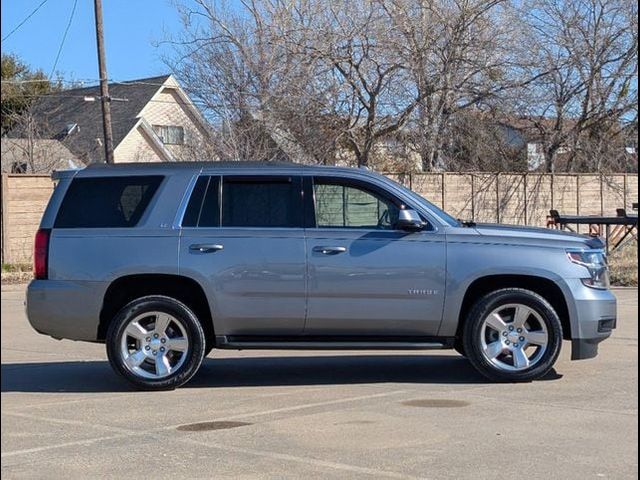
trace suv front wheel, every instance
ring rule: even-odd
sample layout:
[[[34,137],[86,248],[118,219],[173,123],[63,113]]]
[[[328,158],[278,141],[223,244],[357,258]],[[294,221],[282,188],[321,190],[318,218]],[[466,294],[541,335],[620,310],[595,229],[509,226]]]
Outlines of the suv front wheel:
[[[474,367],[485,376],[495,381],[516,382],[531,381],[545,376],[552,368],[559,355],[563,336],[560,319],[551,305],[542,297],[534,292],[523,289],[510,288],[492,292],[478,301],[471,310],[466,320],[463,335],[464,352]]]
[[[106,344],[108,358],[112,368],[126,379],[138,387],[153,390],[162,390],[173,389],[187,382],[196,372],[200,366],[204,357],[206,345],[205,336],[201,325],[194,313],[184,304],[172,298],[163,296],[148,296],[137,299],[125,306],[111,323],[107,333]]]

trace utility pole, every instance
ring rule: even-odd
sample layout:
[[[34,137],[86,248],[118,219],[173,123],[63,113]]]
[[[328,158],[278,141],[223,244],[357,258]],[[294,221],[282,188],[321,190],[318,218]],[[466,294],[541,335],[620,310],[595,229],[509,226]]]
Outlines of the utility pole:
[[[105,157],[106,164],[114,164],[112,126],[111,124],[110,99],[108,91],[108,80],[105,55],[103,26],[102,7],[102,0],[94,0],[94,4],[97,46],[100,86],[100,91],[102,111]]]

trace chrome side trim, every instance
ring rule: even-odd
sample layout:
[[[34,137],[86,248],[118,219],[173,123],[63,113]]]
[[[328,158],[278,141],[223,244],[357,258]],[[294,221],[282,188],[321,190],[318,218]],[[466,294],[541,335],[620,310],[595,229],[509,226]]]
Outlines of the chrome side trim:
[[[180,203],[175,217],[172,225],[172,229],[181,229],[182,220],[186,211],[187,206],[196,183],[200,176],[202,172],[197,172],[199,173],[194,174],[186,188]]]

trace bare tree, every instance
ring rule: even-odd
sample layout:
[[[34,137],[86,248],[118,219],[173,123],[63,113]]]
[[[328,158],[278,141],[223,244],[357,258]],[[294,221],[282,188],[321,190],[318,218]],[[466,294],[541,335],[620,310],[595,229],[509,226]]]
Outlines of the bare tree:
[[[515,85],[520,80],[516,75],[512,45],[517,37],[508,2],[500,0],[389,0],[384,2],[385,8],[395,27],[395,38],[391,45],[395,53],[411,70],[411,80],[415,85],[420,101],[412,126],[416,147],[420,154],[424,170],[448,167],[447,160],[442,154],[451,135],[452,122],[457,113],[470,108],[479,112],[497,101],[500,94]]]
[[[199,12],[184,9],[185,35],[175,42],[181,55],[173,65],[193,93],[204,102],[218,120],[221,133],[237,146],[259,143],[268,159],[282,154],[297,161],[331,163],[341,156],[337,150],[344,146],[353,153],[359,165],[367,165],[375,143],[401,128],[418,104],[419,96],[408,80],[406,68],[396,60],[386,46],[389,40],[388,31],[392,27],[378,1],[333,2],[328,6],[319,1],[305,0],[294,1],[242,1],[243,14],[222,10],[218,4],[197,1]],[[197,27],[191,20],[196,14],[201,23]]]
[[[340,138],[354,155],[358,165],[367,166],[378,143],[393,135],[406,124],[421,100],[421,94],[410,81],[410,71],[407,64],[389,47],[394,37],[395,27],[386,13],[383,2],[372,0],[344,0],[331,2],[307,25],[306,44],[298,50],[301,55],[313,59],[325,79],[322,83],[330,91],[339,93],[329,97],[336,102],[331,110],[343,120]]]
[[[526,150],[519,140],[513,138],[512,127],[504,123],[505,119],[493,112],[480,113],[470,109],[464,109],[457,112],[450,117],[450,124],[447,130],[449,141],[442,145],[442,156],[446,159],[448,171],[497,172],[513,172],[522,171],[527,168],[526,156]]]
[[[46,117],[42,112],[34,112],[33,105],[28,105],[23,110],[9,114],[7,119],[11,124],[15,135],[3,137],[3,171],[17,171],[14,173],[48,173],[57,168],[69,168],[69,162],[74,160],[71,156],[70,152],[56,141],[51,139],[51,130]]]
[[[300,30],[298,22],[305,22],[304,18],[281,1],[242,1],[242,12],[226,8],[222,3],[197,0],[194,7],[184,5],[181,7],[184,31],[181,37],[173,40],[179,55],[169,62],[185,84],[187,91],[204,105],[216,128],[219,158],[247,158],[273,160],[285,157],[308,163],[326,162],[336,140],[318,124],[332,112],[322,111],[326,101],[315,87],[316,78],[313,62],[305,61],[290,50],[291,42],[302,43],[297,41]],[[304,9],[304,1],[299,8]]]
[[[215,128],[211,148],[215,158],[287,159],[308,163],[352,162],[361,165],[388,165],[390,154],[402,155],[401,168],[410,168],[417,155],[423,169],[481,168],[494,170],[524,168],[525,147],[509,142],[502,125],[512,124],[543,147],[547,170],[554,171],[559,153],[567,158],[566,167],[572,170],[613,168],[628,157],[617,155],[632,124],[637,124],[637,5],[630,0],[527,0],[523,2],[503,0],[241,0],[230,9],[221,1],[195,0],[181,7],[184,29],[180,37],[172,39],[177,53],[169,62],[191,96],[202,103]]]
[[[624,123],[637,121],[637,56],[638,52],[637,21],[637,2],[629,0],[532,0],[523,4],[522,15],[528,28],[521,57],[528,60],[526,67],[538,80],[519,92],[517,112],[529,122],[529,128],[534,131],[544,149],[546,171],[555,171],[559,153],[568,158],[565,168],[569,170],[582,169],[597,171],[603,167],[602,142],[612,145],[618,143],[615,139],[624,129]]]

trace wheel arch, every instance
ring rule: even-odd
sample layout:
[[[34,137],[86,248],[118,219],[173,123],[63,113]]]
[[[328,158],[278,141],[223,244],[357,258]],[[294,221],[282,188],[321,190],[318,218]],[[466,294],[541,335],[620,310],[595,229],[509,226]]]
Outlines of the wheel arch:
[[[457,318],[456,338],[460,338],[469,312],[475,303],[490,292],[505,288],[520,288],[532,291],[546,299],[551,305],[559,316],[562,326],[564,339],[572,339],[571,317],[569,306],[565,294],[560,286],[552,279],[536,275],[518,274],[493,274],[477,278],[470,283],[465,291]]]
[[[97,341],[105,341],[109,325],[119,311],[130,302],[141,297],[151,295],[162,295],[174,298],[191,308],[201,324],[207,339],[212,341],[216,338],[210,305],[203,288],[196,280],[182,275],[170,274],[150,273],[152,274],[135,274],[119,277],[111,282],[105,292],[100,313],[97,337]]]

